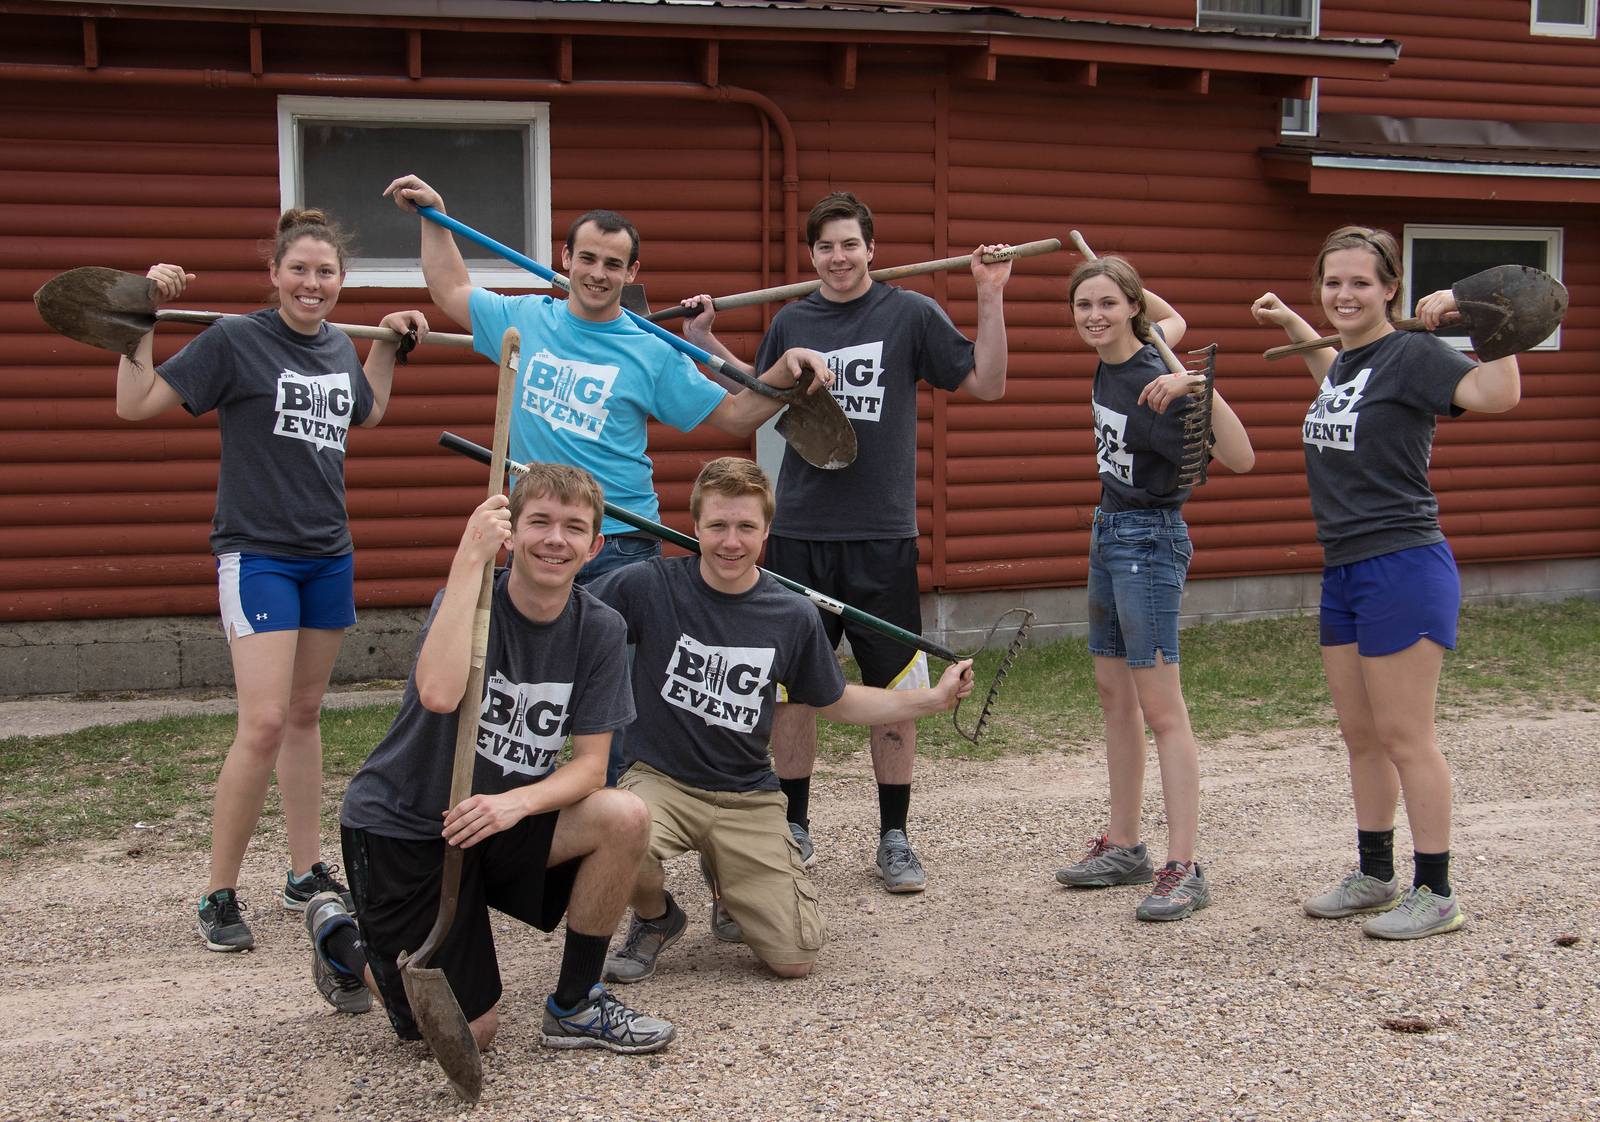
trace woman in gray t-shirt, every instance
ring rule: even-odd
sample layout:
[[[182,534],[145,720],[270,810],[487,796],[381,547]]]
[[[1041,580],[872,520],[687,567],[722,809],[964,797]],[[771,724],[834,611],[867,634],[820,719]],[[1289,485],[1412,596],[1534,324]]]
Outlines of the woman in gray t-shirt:
[[[1395,330],[1403,271],[1400,249],[1390,233],[1363,227],[1343,227],[1326,239],[1314,271],[1317,301],[1339,334],[1341,351],[1313,350],[1303,356],[1320,390],[1303,423],[1303,441],[1310,495],[1325,563],[1320,611],[1321,647],[1325,670],[1349,757],[1357,822],[1359,866],[1328,891],[1304,901],[1304,911],[1322,919],[1367,914],[1364,931],[1375,938],[1415,939],[1458,929],[1466,922],[1450,878],[1451,776],[1434,729],[1435,702],[1445,649],[1454,649],[1461,590],[1455,563],[1440,528],[1427,474],[1437,416],[1507,411],[1520,399],[1520,374],[1515,356],[1477,364],[1431,334]],[[1258,321],[1278,324],[1298,343],[1320,334],[1273,293],[1266,293],[1251,308]],[[1398,798],[1403,792],[1415,851],[1414,885],[1404,889],[1394,867],[1393,838]],[[1440,290],[1418,301],[1415,314],[1431,332],[1457,309],[1453,293]]]
[[[219,568],[219,596],[239,697],[238,729],[218,779],[214,806],[210,883],[199,907],[199,932],[210,950],[231,951],[253,947],[253,936],[241,917],[236,887],[242,860],[276,770],[287,822],[291,864],[281,898],[286,908],[301,911],[318,891],[348,892],[320,858],[321,704],[345,628],[354,623],[352,546],[344,500],[343,462],[346,436],[351,425],[376,426],[389,400],[397,343],[375,341],[363,366],[349,338],[325,322],[338,299],[348,261],[346,239],[320,211],[292,209],[281,216],[269,267],[274,306],[216,322],[157,369],[152,331],[118,367],[117,414],[127,420],[147,419],[180,405],[195,416],[216,410],[223,445],[211,546]],[[194,277],[178,266],[160,263],[149,270],[161,302],[172,301]],[[428,332],[421,312],[390,313],[381,324],[401,334]]]

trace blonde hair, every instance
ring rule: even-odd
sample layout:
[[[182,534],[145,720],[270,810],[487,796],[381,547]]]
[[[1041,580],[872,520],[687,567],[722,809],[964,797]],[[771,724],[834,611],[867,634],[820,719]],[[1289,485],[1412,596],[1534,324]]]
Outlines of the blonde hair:
[[[576,506],[588,505],[591,509],[593,517],[591,538],[599,532],[604,515],[604,498],[602,486],[584,469],[560,463],[534,462],[529,465],[529,471],[518,480],[511,493],[509,507],[512,527],[515,528],[525,504],[531,499],[541,497],[553,497],[563,503]]]
[[[1131,305],[1137,306],[1138,310],[1130,323],[1135,338],[1144,343],[1153,342],[1153,334],[1147,313],[1144,290],[1137,270],[1124,258],[1113,254],[1080,263],[1071,275],[1069,283],[1069,308],[1074,303],[1076,291],[1086,281],[1097,276],[1105,276],[1112,280]]]
[[[1318,256],[1313,275],[1314,285],[1314,302],[1321,307],[1321,289],[1324,280],[1326,260],[1331,253],[1349,249],[1365,250],[1375,256],[1377,277],[1383,286],[1394,285],[1395,291],[1385,307],[1386,317],[1391,323],[1399,314],[1403,305],[1402,284],[1404,273],[1403,260],[1400,249],[1393,235],[1382,229],[1351,225],[1338,228],[1327,237]]]
[[[752,460],[736,457],[723,457],[706,464],[697,477],[690,496],[690,512],[697,524],[700,518],[704,497],[707,493],[733,498],[754,495],[758,496],[764,520],[770,524],[775,512],[775,497],[770,479],[761,467]]]

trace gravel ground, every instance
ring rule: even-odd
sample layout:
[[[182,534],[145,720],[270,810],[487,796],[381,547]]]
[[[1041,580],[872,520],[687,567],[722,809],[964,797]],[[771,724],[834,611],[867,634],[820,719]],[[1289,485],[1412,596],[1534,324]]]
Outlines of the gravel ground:
[[[1356,921],[1309,921],[1297,904],[1341,875],[1355,848],[1343,754],[1331,729],[1214,744],[1203,751],[1203,839],[1216,905],[1179,925],[1139,925],[1131,915],[1142,889],[1064,890],[1052,877],[1104,823],[1104,762],[1100,753],[1018,756],[991,763],[923,762],[913,806],[913,833],[932,885],[924,896],[888,897],[872,874],[874,794],[864,756],[817,783],[812,812],[822,860],[816,874],[834,937],[812,978],[784,983],[766,975],[742,948],[715,943],[704,922],[707,899],[689,858],[674,865],[669,880],[696,920],[652,981],[625,991],[631,1005],[676,1022],[680,1038],[656,1057],[546,1051],[537,1044],[539,1009],[559,965],[560,941],[509,923],[496,927],[506,984],[500,1040],[486,1058],[486,1100],[472,1111],[457,1103],[423,1045],[397,1043],[381,1015],[334,1015],[313,991],[300,919],[274,907],[282,838],[261,838],[242,881],[259,949],[237,957],[206,953],[192,934],[192,906],[206,862],[190,840],[130,839],[83,856],[29,859],[0,872],[7,907],[0,916],[0,1118],[433,1120],[849,1117],[853,1119],[1192,1118],[1331,1119],[1600,1118],[1600,937],[1596,764],[1600,756],[1600,714],[1508,715],[1441,726],[1458,781],[1454,874],[1472,919],[1464,932],[1410,944],[1365,940]],[[1148,836],[1161,838],[1155,767],[1151,766]],[[1399,1017],[1425,1021],[1431,1031],[1402,1034],[1384,1026]]]

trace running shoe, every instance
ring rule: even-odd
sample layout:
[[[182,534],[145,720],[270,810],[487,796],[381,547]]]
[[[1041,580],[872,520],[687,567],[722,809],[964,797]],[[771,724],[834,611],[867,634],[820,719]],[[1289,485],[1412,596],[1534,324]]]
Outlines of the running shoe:
[[[254,945],[253,933],[242,918],[243,905],[238,901],[236,889],[224,888],[202,898],[198,912],[198,932],[209,950],[220,952],[232,952],[252,949]]]
[[[1155,883],[1151,892],[1136,909],[1136,918],[1142,921],[1159,922],[1178,921],[1210,905],[1209,887],[1202,868],[1196,863],[1183,863],[1168,861],[1164,868],[1155,874]]]
[[[1145,843],[1141,842],[1133,847],[1120,847],[1111,844],[1106,835],[1091,840],[1089,850],[1081,862],[1056,871],[1056,880],[1063,885],[1079,887],[1095,887],[1132,884],[1149,884],[1154,878],[1153,868]]]
[[[363,979],[334,963],[327,955],[323,941],[340,926],[355,928],[355,923],[337,892],[329,891],[316,894],[307,904],[305,910],[305,925],[312,942],[312,977],[318,991],[329,1004],[342,1013],[359,1014],[368,1012],[372,1005],[372,996]]]
[[[1307,915],[1318,918],[1340,918],[1353,915],[1386,912],[1396,907],[1401,901],[1402,890],[1398,873],[1389,881],[1381,881],[1356,869],[1349,873],[1333,888],[1322,894],[1303,901],[1303,909]]]
[[[702,853],[699,858],[700,871],[710,891],[712,899],[710,910],[710,930],[719,941],[734,943],[742,943],[742,932],[739,925],[726,910],[720,891],[720,886],[705,857]]]
[[[806,827],[794,822],[788,823],[791,834],[801,853],[802,866],[808,869],[814,867],[818,863],[813,841]]]
[[[338,866],[319,861],[314,863],[308,873],[297,879],[291,869],[286,875],[286,881],[282,896],[283,905],[287,910],[303,912],[312,898],[323,892],[333,892],[339,895],[348,913],[354,916],[355,908],[353,897],[348,887],[335,878],[333,874],[338,871]]]
[[[877,871],[882,878],[887,891],[891,893],[915,893],[925,891],[925,876],[919,860],[910,847],[905,832],[893,828],[883,835],[876,856]]]
[[[565,1049],[602,1048],[621,1053],[645,1053],[660,1050],[675,1037],[675,1027],[668,1022],[636,1013],[606,991],[602,985],[596,984],[589,992],[588,998],[573,1010],[565,1012],[558,1009],[551,998],[546,1000],[541,1038],[545,1046]]]
[[[670,894],[666,893],[668,911],[653,921],[642,921],[636,912],[632,918],[623,948],[619,953],[606,958],[602,976],[605,981],[621,984],[629,984],[646,980],[654,975],[659,954],[677,941],[685,931],[688,922],[687,915]],[[549,1014],[545,1020],[548,1027]]]
[[[1429,887],[1406,888],[1393,910],[1373,916],[1364,922],[1362,929],[1369,937],[1393,940],[1417,939],[1457,930],[1465,925],[1466,917],[1459,907],[1458,895],[1453,888],[1448,896],[1435,895]]]

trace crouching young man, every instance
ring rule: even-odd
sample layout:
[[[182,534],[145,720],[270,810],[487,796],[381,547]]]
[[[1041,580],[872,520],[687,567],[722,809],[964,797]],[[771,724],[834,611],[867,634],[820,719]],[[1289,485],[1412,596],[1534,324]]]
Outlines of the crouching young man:
[[[306,923],[313,942],[313,976],[323,997],[343,1012],[365,1012],[375,991],[402,1039],[419,1039],[395,958],[420,946],[436,917],[445,845],[465,849],[458,909],[448,935],[428,964],[443,970],[481,1049],[496,1033],[502,988],[490,925],[490,908],[549,932],[567,915],[567,933],[560,973],[543,1015],[543,1043],[558,1048],[600,1047],[619,1052],[653,1052],[673,1039],[673,1025],[632,1012],[599,985],[603,962],[647,846],[650,816],[638,796],[603,787],[611,732],[633,720],[623,623],[615,612],[573,585],[577,572],[601,547],[602,492],[589,473],[565,465],[537,464],[507,498],[493,496],[473,511],[444,588],[435,599],[395,723],[350,783],[341,811],[344,858],[359,915],[359,931],[336,893],[318,894],[307,908]],[[508,541],[514,563],[495,577],[482,699],[472,699],[478,725],[472,795],[446,813],[457,727],[456,713],[466,687],[473,621],[483,568]],[[554,762],[570,734],[573,757],[559,768]]]
[[[696,850],[713,891],[712,930],[721,939],[745,942],[760,960],[784,978],[807,975],[828,935],[816,895],[787,822],[786,801],[771,765],[769,746],[777,686],[784,686],[789,700],[816,707],[831,720],[867,726],[904,720],[952,708],[971,690],[970,660],[949,668],[933,690],[891,691],[846,684],[815,608],[756,568],[774,511],[773,489],[763,470],[748,460],[724,457],[704,466],[689,501],[702,553],[630,566],[594,581],[587,589],[622,614],[637,651],[632,674],[638,719],[624,745],[629,766],[618,787],[641,797],[650,810],[650,843],[631,896],[634,914],[623,950],[605,962],[606,981],[637,982],[653,976],[658,955],[686,930],[687,916],[664,889],[663,861]]]

